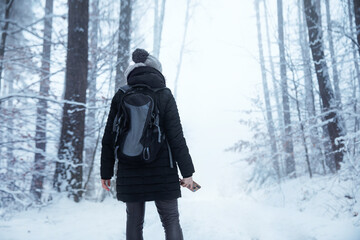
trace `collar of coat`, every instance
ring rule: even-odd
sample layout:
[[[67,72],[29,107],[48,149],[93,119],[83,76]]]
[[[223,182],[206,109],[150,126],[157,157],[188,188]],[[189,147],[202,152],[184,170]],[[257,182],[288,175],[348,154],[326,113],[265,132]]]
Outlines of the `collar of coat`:
[[[146,66],[140,66],[131,71],[127,79],[128,85],[145,84],[153,88],[161,88],[166,87],[165,79],[161,72],[157,70],[154,68]]]

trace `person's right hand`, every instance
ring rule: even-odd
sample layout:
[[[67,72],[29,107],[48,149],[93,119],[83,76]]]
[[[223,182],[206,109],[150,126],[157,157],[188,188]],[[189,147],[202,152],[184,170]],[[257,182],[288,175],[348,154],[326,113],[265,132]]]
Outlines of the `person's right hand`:
[[[181,186],[186,187],[192,189],[193,187],[193,181],[192,177],[187,177],[189,178],[183,178],[180,182]]]
[[[105,190],[109,191],[110,189],[109,190],[111,180],[110,179],[106,180],[105,179],[101,179],[102,186]]]

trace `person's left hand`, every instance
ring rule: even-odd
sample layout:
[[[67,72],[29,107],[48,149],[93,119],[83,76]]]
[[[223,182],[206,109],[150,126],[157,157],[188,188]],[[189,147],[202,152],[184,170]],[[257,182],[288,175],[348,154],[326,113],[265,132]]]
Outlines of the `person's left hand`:
[[[109,190],[111,180],[109,179],[101,179],[102,186],[105,190],[110,191],[110,188]]]
[[[181,186],[186,187],[190,189],[194,188],[193,187],[193,182],[192,175],[191,177],[185,178],[183,178],[180,182]]]

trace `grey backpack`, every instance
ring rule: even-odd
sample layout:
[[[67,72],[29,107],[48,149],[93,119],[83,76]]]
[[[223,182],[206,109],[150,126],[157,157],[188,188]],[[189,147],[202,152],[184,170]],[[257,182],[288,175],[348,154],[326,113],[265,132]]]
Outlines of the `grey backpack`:
[[[120,99],[118,107],[118,112],[115,118],[113,126],[113,130],[115,134],[114,148],[115,154],[115,158],[122,163],[137,165],[145,164],[153,162],[156,158],[157,154],[163,145],[164,144],[168,145],[171,166],[172,168],[171,150],[165,138],[165,135],[159,124],[159,111],[157,103],[157,92],[164,90],[170,90],[167,88],[152,88],[147,85],[138,84],[131,86],[127,85],[121,88],[122,94],[120,95]]]

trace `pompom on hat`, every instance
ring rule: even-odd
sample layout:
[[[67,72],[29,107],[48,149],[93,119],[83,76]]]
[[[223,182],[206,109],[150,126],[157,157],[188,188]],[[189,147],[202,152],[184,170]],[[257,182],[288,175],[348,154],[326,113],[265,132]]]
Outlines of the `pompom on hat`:
[[[146,50],[138,48],[132,53],[132,59],[135,64],[129,66],[124,73],[126,78],[126,80],[131,71],[138,67],[145,66],[151,67],[154,68],[160,72],[162,72],[162,66],[159,60],[153,56],[149,54]]]

